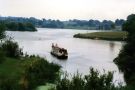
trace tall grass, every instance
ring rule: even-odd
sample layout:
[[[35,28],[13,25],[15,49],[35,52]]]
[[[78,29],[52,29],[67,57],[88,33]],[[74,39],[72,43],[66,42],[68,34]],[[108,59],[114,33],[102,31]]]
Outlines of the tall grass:
[[[114,31],[110,32],[97,32],[91,33],[79,34],[75,34],[74,37],[77,38],[81,38],[94,39],[108,40],[111,40],[122,41],[126,40],[128,33],[123,31],[119,31],[115,32],[117,31]]]

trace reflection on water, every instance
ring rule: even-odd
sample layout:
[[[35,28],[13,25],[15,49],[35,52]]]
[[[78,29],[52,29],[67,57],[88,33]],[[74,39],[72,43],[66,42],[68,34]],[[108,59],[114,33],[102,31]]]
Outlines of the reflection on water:
[[[110,50],[113,51],[115,47],[115,43],[113,42],[108,43],[110,44]]]
[[[110,71],[115,71],[114,78],[114,82],[124,82],[123,78],[123,74],[119,72],[119,71],[117,67],[113,62],[113,60],[118,54],[120,50],[123,43],[114,41],[96,40],[85,39],[73,38],[73,35],[77,33],[95,32],[96,30],[89,31],[87,30],[81,30],[55,29],[51,29],[41,28],[37,30],[39,31],[37,32],[22,32],[12,31],[8,31],[7,34],[15,38],[15,39],[23,49],[23,50],[29,54],[37,54],[43,57],[45,57],[51,62],[53,62],[61,65],[62,66],[62,70],[72,74],[78,71],[83,74],[87,74],[89,72],[89,68],[92,67],[101,71],[102,74],[103,70]],[[59,46],[62,47],[66,48],[68,50],[69,56],[68,60],[62,61],[50,55],[51,45],[53,43],[58,43]]]

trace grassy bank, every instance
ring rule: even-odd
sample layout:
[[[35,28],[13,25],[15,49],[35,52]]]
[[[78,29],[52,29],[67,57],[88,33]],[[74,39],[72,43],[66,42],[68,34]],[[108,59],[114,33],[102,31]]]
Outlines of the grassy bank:
[[[110,40],[123,41],[127,38],[127,32],[121,31],[117,32],[119,31],[114,31],[112,32],[100,32],[88,33],[82,34],[78,33],[80,34],[75,34],[74,37],[77,38],[81,38],[92,39],[105,40]]]
[[[31,56],[29,57],[22,57],[21,59],[11,58],[6,58],[0,65],[0,90],[32,90],[38,86],[41,85],[45,85],[45,83],[50,82],[50,83],[54,83],[54,82],[58,77],[59,79],[59,73],[60,67],[58,65],[51,63],[48,62],[44,59],[36,56]]]

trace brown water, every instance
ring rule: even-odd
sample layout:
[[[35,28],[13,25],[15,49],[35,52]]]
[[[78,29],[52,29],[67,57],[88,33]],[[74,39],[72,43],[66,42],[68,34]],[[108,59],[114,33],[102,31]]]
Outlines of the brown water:
[[[117,67],[113,62],[113,60],[118,54],[123,44],[122,42],[113,41],[97,40],[84,39],[74,38],[73,37],[74,34],[79,33],[95,32],[97,30],[81,30],[63,29],[52,29],[42,28],[38,28],[38,31],[36,32],[25,32],[11,31],[7,31],[7,34],[15,39],[23,49],[23,50],[29,54],[36,54],[46,58],[51,62],[53,62],[61,65],[62,66],[62,70],[72,74],[77,72],[78,71],[83,74],[87,74],[89,72],[89,68],[92,67],[99,70],[102,74],[104,70],[107,71],[114,71],[114,80],[112,80],[116,83],[120,82],[124,83],[123,76],[123,74],[119,72],[118,68]],[[52,43],[56,43],[61,47],[63,47],[67,49],[69,54],[69,56],[68,60],[62,61],[50,55],[51,45]]]

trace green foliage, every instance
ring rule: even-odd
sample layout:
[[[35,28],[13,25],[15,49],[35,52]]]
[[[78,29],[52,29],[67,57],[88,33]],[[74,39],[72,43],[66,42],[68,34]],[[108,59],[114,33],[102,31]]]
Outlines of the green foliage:
[[[114,84],[112,83],[113,75],[111,72],[109,72],[106,74],[100,75],[98,71],[93,69],[94,68],[91,68],[89,74],[84,76],[83,78],[78,72],[77,74],[73,76],[71,80],[67,78],[67,75],[65,76],[61,79],[60,80],[57,85],[57,87],[56,85],[57,90],[115,90],[113,89],[117,87],[114,87]]]
[[[5,26],[3,22],[0,22],[0,39],[4,38],[5,36]]]
[[[2,39],[5,37],[5,26],[1,21],[0,23],[0,48],[1,46]],[[5,59],[5,57],[3,52],[1,48],[0,49],[0,65]]]
[[[6,23],[6,28],[12,30],[17,30],[18,28],[18,27],[17,23],[13,22],[9,23]]]
[[[11,22],[6,23],[8,22],[5,22],[5,23],[7,30],[16,31],[37,31],[35,27],[33,27],[35,26],[30,23],[25,23]]]
[[[5,59],[5,55],[1,49],[0,50],[0,65]]]
[[[6,60],[1,64],[0,65],[0,90],[33,90],[33,88],[35,88],[40,85],[44,85],[46,82],[50,82],[55,83],[53,82],[59,78],[59,74],[60,66],[56,65],[57,64],[50,63],[44,59],[33,55],[34,56],[22,57],[19,59],[10,58],[6,58]],[[8,89],[5,89],[6,88]]]
[[[23,55],[22,49],[20,49],[18,43],[13,41],[11,40],[13,39],[10,39],[6,40],[3,44],[2,42],[1,48],[7,57],[9,57],[18,58]]]
[[[115,29],[116,28],[114,23],[112,23],[111,26],[112,29]]]
[[[135,32],[135,26],[134,28],[135,24],[135,14],[132,14],[127,17],[127,21],[123,24],[122,30],[130,32],[128,33],[130,34],[134,34]]]
[[[16,80],[17,79],[13,79],[4,77],[0,77],[0,90],[20,90],[20,88],[16,85],[18,84]]]
[[[26,23],[25,27],[26,25],[25,29],[26,27],[26,30],[31,31],[37,31],[35,27],[33,27],[35,26],[30,23]]]
[[[134,83],[135,81],[135,14],[131,14],[133,15],[129,15],[126,22],[123,24],[123,30],[128,32],[129,33],[128,36],[127,40],[127,44],[123,46],[122,50],[120,51],[119,55],[114,61],[118,66],[120,70],[124,72],[124,76],[126,81],[128,85]]]
[[[26,68],[25,73],[25,77],[28,81],[28,85],[29,89],[35,88],[35,86],[41,85],[47,82],[54,82],[57,77],[58,79],[59,74],[58,76],[58,72],[60,68],[58,65],[51,63],[49,64],[48,62],[41,58],[41,59],[34,60],[31,64],[31,65]]]

